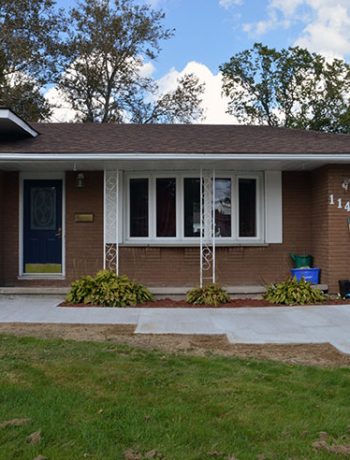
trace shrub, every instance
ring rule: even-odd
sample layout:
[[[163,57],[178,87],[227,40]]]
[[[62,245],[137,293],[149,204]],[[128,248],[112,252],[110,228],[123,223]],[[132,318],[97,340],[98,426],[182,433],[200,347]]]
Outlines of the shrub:
[[[153,300],[153,296],[146,287],[142,285],[130,280],[126,275],[118,276],[113,272],[109,270],[102,270],[97,273],[95,277],[85,276],[80,279],[73,282],[70,290],[67,296],[66,301],[73,304],[83,303],[114,307],[124,307],[131,306]]]
[[[186,296],[186,301],[192,304],[203,305],[217,306],[217,305],[229,302],[230,298],[227,292],[221,287],[216,284],[209,284],[201,288],[194,288],[189,291]]]
[[[316,288],[312,288],[311,283],[307,282],[303,278],[298,282],[295,277],[282,282],[270,285],[264,295],[264,299],[274,304],[297,305],[313,304],[322,302],[325,300],[325,296],[323,292]]]

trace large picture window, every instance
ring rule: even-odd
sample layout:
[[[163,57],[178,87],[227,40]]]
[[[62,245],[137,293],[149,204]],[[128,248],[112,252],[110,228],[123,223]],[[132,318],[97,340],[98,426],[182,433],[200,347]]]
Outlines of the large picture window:
[[[188,243],[198,240],[201,228],[200,213],[201,194],[200,189],[200,178],[183,174],[167,175],[157,175],[149,174],[148,177],[129,176],[127,180],[128,198],[126,241],[132,241],[138,239],[147,240],[148,244],[154,242]],[[262,198],[262,176],[258,173],[251,175],[233,174],[217,175],[215,181],[215,201],[214,205],[215,225],[215,235],[218,243],[229,244],[241,243],[247,241],[263,242],[262,230],[264,226],[261,221],[263,213],[259,211],[263,207]]]

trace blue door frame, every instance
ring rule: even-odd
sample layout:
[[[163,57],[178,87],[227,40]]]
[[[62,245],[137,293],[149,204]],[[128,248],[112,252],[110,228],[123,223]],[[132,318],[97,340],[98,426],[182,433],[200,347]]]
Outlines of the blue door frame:
[[[24,274],[61,274],[63,271],[62,260],[62,180],[57,180],[25,179],[23,182],[23,265],[22,269]]]

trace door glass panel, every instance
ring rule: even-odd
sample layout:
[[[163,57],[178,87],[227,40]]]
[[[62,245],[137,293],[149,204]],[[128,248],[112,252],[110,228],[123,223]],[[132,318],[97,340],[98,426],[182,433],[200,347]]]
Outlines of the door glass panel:
[[[56,187],[31,187],[31,221],[30,225],[32,230],[56,230]]]

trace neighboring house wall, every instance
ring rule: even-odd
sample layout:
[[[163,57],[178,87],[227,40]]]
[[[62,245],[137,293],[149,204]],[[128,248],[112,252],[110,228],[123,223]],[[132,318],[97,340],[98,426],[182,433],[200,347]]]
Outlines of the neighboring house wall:
[[[3,284],[3,248],[4,244],[3,239],[3,228],[4,224],[3,209],[4,196],[3,195],[3,173],[4,172],[0,171],[0,285]]]

